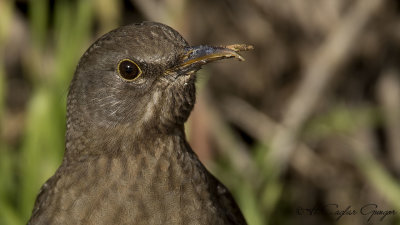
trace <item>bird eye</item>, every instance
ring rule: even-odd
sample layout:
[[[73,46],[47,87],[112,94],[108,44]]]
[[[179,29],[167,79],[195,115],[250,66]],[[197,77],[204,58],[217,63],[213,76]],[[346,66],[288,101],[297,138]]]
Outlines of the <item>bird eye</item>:
[[[129,59],[122,59],[118,64],[118,72],[119,76],[128,81],[133,81],[139,77],[142,73],[142,72],[138,65],[133,61]]]

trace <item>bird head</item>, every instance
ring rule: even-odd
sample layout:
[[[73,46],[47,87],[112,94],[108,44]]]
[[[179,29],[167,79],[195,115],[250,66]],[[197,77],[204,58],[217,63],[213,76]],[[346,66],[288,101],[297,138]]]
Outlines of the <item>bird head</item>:
[[[163,24],[151,22],[139,23],[121,27],[106,34],[100,38],[84,53],[78,65],[69,91],[67,107],[67,128],[77,124],[95,129],[115,127],[121,127],[134,130],[163,132],[172,130],[176,127],[181,127],[188,117],[195,103],[195,73],[201,66],[210,62],[226,58],[244,59],[237,52],[243,50],[248,50],[252,46],[242,45],[234,45],[222,47],[203,46],[190,46],[178,32]]]

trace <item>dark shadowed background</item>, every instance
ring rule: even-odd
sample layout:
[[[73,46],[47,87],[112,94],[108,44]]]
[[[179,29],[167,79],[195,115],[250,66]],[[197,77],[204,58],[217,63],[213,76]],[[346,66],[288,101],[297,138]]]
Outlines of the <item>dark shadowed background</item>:
[[[121,25],[148,20],[162,22],[176,29],[193,45],[206,44],[218,45],[243,43],[255,45],[255,50],[243,53],[245,63],[229,60],[207,65],[198,75],[198,99],[196,107],[186,126],[189,139],[193,148],[209,169],[231,189],[250,225],[301,225],[350,224],[354,225],[375,224],[400,224],[400,72],[400,2],[392,0],[281,0],[191,0],[75,0],[0,0],[0,225],[24,225],[29,218],[38,189],[55,171],[62,159],[64,146],[66,92],[79,58],[92,42],[103,34]]]

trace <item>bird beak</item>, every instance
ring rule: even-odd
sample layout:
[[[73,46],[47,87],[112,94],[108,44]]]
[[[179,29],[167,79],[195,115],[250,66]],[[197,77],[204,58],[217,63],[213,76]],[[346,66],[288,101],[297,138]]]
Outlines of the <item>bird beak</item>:
[[[235,58],[241,61],[246,60],[242,56],[237,53],[241,51],[247,51],[255,48],[251,45],[239,44],[235,44],[231,45],[219,47],[208,46],[204,45],[196,46],[188,48],[187,52],[183,56],[181,62],[178,66],[171,69],[170,72],[175,71],[182,71],[182,72],[200,69],[201,66],[210,62],[228,58]]]

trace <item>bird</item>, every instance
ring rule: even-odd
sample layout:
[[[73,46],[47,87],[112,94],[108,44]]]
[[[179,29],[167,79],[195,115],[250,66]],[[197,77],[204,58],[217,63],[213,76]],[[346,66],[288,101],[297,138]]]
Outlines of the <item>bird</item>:
[[[211,225],[245,225],[246,221],[240,209],[228,189],[206,169],[190,146],[185,136],[184,125],[194,107],[196,96],[195,84],[198,70],[207,63],[227,58],[244,59],[238,52],[253,49],[252,45],[238,44],[223,46],[200,45],[192,46],[174,29],[161,23],[153,22],[144,22],[121,26],[97,39],[80,58],[68,91],[64,158],[60,166],[41,188],[35,202],[28,225],[61,224],[81,224],[90,225],[115,224],[156,225],[160,224]]]

